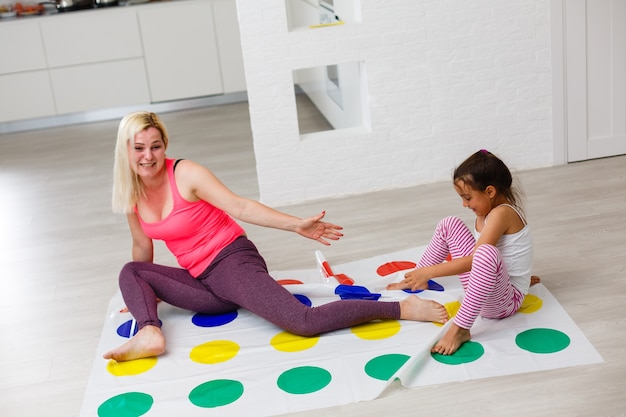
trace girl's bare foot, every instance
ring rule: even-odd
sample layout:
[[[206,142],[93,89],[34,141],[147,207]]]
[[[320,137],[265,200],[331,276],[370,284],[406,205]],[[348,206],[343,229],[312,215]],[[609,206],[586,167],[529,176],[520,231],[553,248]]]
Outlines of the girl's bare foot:
[[[104,359],[112,359],[119,362],[161,355],[165,350],[165,339],[159,327],[148,325],[139,330],[136,335],[132,337],[129,341],[115,349],[108,352],[103,355]]]
[[[534,276],[531,276],[530,286],[532,286],[541,282],[541,281],[540,277],[536,276],[532,275]]]
[[[431,350],[431,352],[446,355],[450,355],[456,352],[462,344],[470,340],[471,336],[469,330],[459,327],[456,323],[452,322],[449,328],[445,334],[435,345]]]
[[[432,300],[426,300],[413,295],[412,295],[400,301],[401,315],[401,319],[442,323],[442,324],[448,321],[448,313],[444,306]]]

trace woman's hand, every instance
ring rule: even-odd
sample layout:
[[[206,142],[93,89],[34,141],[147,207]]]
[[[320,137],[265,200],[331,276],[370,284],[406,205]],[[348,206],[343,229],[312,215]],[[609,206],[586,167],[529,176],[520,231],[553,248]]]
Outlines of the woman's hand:
[[[326,239],[338,241],[343,235],[340,231],[342,227],[337,225],[321,221],[321,219],[325,216],[326,212],[325,211],[315,216],[301,220],[301,222],[296,226],[295,231],[302,236],[315,240],[325,245],[329,246],[330,244]]]
[[[431,277],[428,273],[428,267],[424,267],[413,270],[406,273],[403,280],[399,282],[395,283],[391,283],[387,285],[386,290],[402,290],[409,289],[412,291],[420,290],[424,290],[428,289],[428,282]]]

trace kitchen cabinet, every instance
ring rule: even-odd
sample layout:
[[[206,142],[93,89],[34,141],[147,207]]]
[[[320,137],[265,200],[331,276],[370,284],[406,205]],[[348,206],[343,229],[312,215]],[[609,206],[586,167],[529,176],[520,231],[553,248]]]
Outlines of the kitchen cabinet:
[[[224,93],[229,93],[246,91],[246,85],[243,58],[236,3],[234,0],[213,0],[212,3],[219,55],[219,59]]]
[[[8,22],[0,25],[0,54],[0,61],[0,123],[10,121],[49,116],[56,114],[51,88],[46,69],[46,59],[39,26],[36,22]]]
[[[135,13],[125,8],[114,8],[110,9],[78,11],[55,16],[41,20],[41,32],[46,52],[49,67],[58,67],[143,57],[143,52]]]
[[[4,74],[25,71],[40,69],[45,69],[47,64],[39,26],[36,22],[14,22],[1,23],[0,28],[0,65],[0,74]]]
[[[95,111],[142,106],[147,107],[152,104],[246,91],[244,70],[235,0],[178,0],[163,2],[153,2],[136,6],[93,9],[0,22],[0,114],[0,133],[7,127],[2,123],[90,112],[89,119],[101,117]],[[59,118],[54,123],[62,123],[70,118]]]
[[[155,5],[149,8],[141,8],[137,11],[142,40],[152,102],[160,102],[179,99],[214,95],[223,93],[222,83],[211,2],[201,1],[191,1],[172,4]]]
[[[138,58],[134,59],[88,64],[76,66],[54,68],[50,70],[50,77],[55,97],[58,114],[67,114],[126,106],[141,105],[149,102],[149,94],[143,59]]]
[[[12,121],[51,116],[55,114],[55,105],[50,85],[48,74],[47,70],[38,70],[0,75],[0,123]]]
[[[120,8],[103,10],[74,12],[41,21],[41,30],[47,55],[51,84],[56,103],[57,115],[144,104],[150,102],[143,59],[143,53],[136,15],[131,11]]]

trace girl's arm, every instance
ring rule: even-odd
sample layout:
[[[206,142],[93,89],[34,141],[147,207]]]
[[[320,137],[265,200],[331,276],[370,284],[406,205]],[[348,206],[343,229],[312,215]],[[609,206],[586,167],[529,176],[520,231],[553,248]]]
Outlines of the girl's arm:
[[[484,221],[480,237],[477,242],[475,248],[484,244],[490,244],[495,246],[503,234],[510,234],[518,232],[524,227],[524,224],[517,213],[509,207],[501,205],[494,208],[489,212],[488,221]]]
[[[410,289],[413,291],[420,289],[427,289],[429,280],[434,278],[446,276],[457,275],[470,270],[473,256],[469,256],[455,259],[444,263],[415,269],[406,273],[403,280],[399,282],[389,284],[386,288],[390,290],[399,290]]]
[[[304,219],[286,214],[264,205],[260,202],[242,197],[234,193],[228,188],[208,169],[191,161],[185,160],[177,165],[176,174],[176,181],[181,195],[189,201],[203,200],[224,211],[236,219],[247,223],[284,230],[291,231],[329,246],[329,243],[324,239],[337,240],[343,235],[338,231],[343,228],[337,225],[320,221],[325,216],[324,212],[314,216]]]
[[[144,262],[148,262],[152,263],[154,254],[153,243],[152,239],[145,235],[142,229],[138,218],[135,212],[127,215],[128,222],[132,237],[132,257],[133,261]]]

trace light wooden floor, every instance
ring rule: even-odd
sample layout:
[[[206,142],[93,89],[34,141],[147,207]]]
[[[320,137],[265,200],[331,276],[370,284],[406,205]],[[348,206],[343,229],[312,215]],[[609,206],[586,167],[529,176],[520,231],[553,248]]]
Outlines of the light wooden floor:
[[[117,289],[117,270],[130,258],[130,240],[124,218],[110,213],[111,169],[117,122],[113,121],[46,130],[0,135],[0,271],[0,318],[0,416],[5,417],[41,416],[68,417],[78,415],[109,301]],[[622,156],[518,173],[528,196],[528,217],[533,228],[536,245],[536,272],[604,358],[606,363],[413,389],[396,389],[380,400],[297,414],[303,416],[461,415],[506,416],[605,416],[626,415],[626,219],[626,156]],[[323,252],[332,263],[341,263],[415,246],[426,244],[438,219],[452,213],[471,221],[471,213],[463,209],[449,182],[297,205],[284,210],[304,217],[326,209],[328,220],[344,225],[346,237]],[[194,159],[212,168],[235,192],[254,198],[259,198],[246,103],[163,114],[172,138],[168,156]],[[319,245],[284,232],[247,226],[249,235],[265,256],[271,269],[314,268],[312,253]],[[159,245],[156,259],[173,265],[173,260]]]

